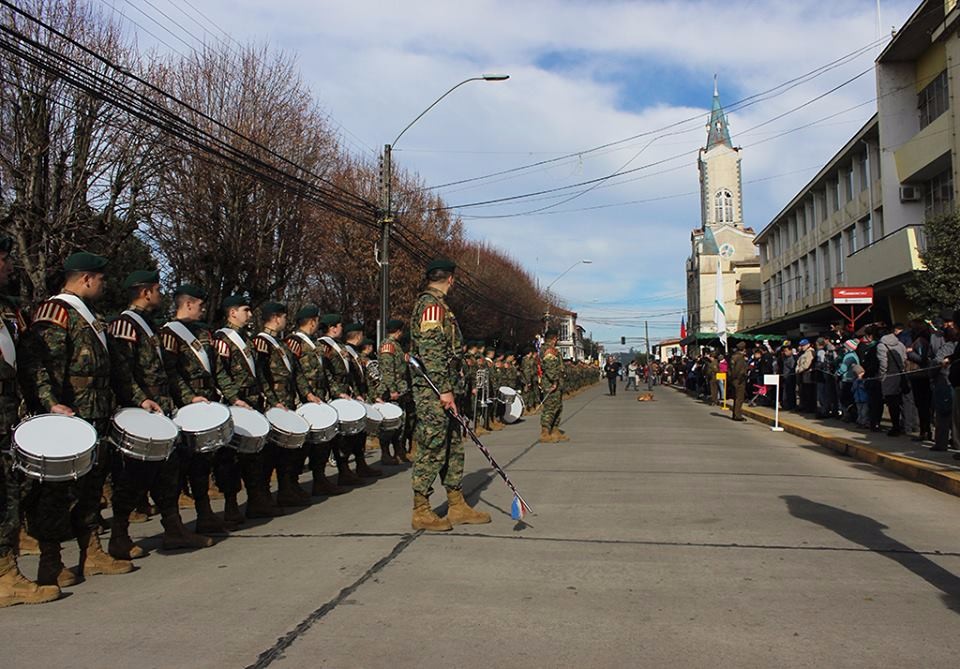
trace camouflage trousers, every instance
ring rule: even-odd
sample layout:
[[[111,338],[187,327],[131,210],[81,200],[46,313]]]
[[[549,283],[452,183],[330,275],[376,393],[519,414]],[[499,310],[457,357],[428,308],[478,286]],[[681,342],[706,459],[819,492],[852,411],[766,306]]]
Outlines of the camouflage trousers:
[[[444,487],[449,490],[460,490],[464,468],[464,453],[463,444],[457,427],[444,411],[437,396],[431,389],[418,387],[414,391],[417,419],[416,432],[417,448],[412,469],[412,487],[415,492],[427,496],[431,494],[434,480],[439,476]]]
[[[557,389],[546,396],[543,402],[541,417],[541,428],[549,430],[553,430],[559,427],[562,410],[562,389]]]
[[[8,451],[10,444],[10,437],[9,434],[0,437],[0,557],[8,555],[14,550],[17,544],[20,524],[20,498],[22,490],[22,474],[14,469],[12,456]]]

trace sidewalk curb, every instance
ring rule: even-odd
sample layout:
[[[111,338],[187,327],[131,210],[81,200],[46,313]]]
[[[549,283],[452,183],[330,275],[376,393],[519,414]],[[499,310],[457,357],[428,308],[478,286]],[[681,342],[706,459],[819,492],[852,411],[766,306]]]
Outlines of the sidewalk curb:
[[[926,485],[955,496],[960,496],[960,473],[944,467],[881,451],[860,443],[854,440],[825,433],[795,423],[781,413],[779,424],[785,431],[837,453],[880,467],[911,481]],[[759,423],[772,426],[775,420],[744,405],[744,415]],[[680,387],[680,391],[689,396],[685,389]]]

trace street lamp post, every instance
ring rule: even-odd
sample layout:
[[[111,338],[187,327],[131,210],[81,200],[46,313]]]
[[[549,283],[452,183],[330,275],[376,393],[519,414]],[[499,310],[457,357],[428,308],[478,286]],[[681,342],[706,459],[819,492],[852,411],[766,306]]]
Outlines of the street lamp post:
[[[393,221],[392,202],[392,149],[407,130],[442,100],[459,87],[474,81],[503,81],[509,79],[509,74],[485,74],[478,77],[472,77],[464,80],[449,89],[433,102],[408,124],[397,136],[392,143],[384,145],[380,183],[380,207],[381,243],[379,251],[379,258],[381,287],[380,323],[378,329],[378,335],[381,342],[386,336],[386,323],[390,319],[389,276],[390,263],[389,258],[389,238]]]
[[[569,267],[552,281],[544,290],[544,296],[548,295],[551,287],[559,281],[562,277],[581,264],[591,264],[593,260],[587,259],[579,260]],[[544,327],[546,331],[549,318],[551,305],[548,299],[544,320],[545,322]]]

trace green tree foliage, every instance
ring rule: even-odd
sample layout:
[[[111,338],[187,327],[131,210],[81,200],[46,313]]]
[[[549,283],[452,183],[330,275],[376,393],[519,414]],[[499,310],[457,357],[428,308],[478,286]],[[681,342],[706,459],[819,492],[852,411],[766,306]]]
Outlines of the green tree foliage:
[[[914,303],[918,315],[931,317],[944,307],[956,307],[960,298],[960,215],[954,214],[929,220],[925,223],[926,249],[920,253],[925,266],[925,271],[916,272],[912,281],[906,288],[907,297]]]

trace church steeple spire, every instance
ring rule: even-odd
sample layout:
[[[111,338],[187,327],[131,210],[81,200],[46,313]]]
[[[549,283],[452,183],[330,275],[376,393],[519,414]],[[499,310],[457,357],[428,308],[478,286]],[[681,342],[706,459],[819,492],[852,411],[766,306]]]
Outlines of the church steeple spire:
[[[732,142],[729,132],[726,115],[720,102],[717,79],[715,74],[714,81],[714,93],[710,120],[707,127],[708,131],[706,150],[709,150],[718,145],[725,145],[730,148],[733,148]]]

